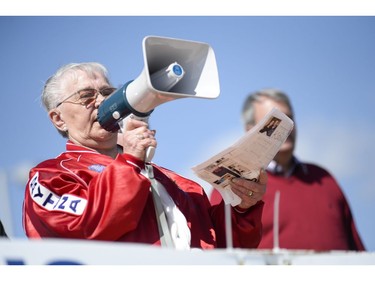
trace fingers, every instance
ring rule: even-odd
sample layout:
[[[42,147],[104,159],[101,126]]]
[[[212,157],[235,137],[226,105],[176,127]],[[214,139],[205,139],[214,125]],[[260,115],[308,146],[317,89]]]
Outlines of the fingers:
[[[132,118],[128,118],[128,119],[125,125],[125,131],[130,131],[143,126],[144,127],[148,128],[148,123],[144,121]]]
[[[264,193],[262,184],[247,180],[245,179],[237,178],[232,180],[231,187],[232,191],[242,199],[247,201],[251,200],[252,202],[255,201],[255,203],[261,199]]]
[[[234,178],[230,184],[232,191],[242,199],[241,203],[238,207],[244,208],[248,208],[254,205],[263,198],[266,190],[267,177],[267,173],[261,169],[259,177],[258,182],[252,181],[242,178]]]
[[[137,133],[136,132],[134,136],[140,141],[141,141],[148,138],[153,139],[155,139],[155,135],[156,131],[154,130],[149,130],[147,129],[143,132]],[[138,130],[137,128],[136,130]]]
[[[126,123],[124,133],[120,133],[119,136],[120,137],[125,134],[129,136],[131,137],[129,138],[134,138],[139,141],[141,141],[145,139],[154,139],[155,137],[156,131],[154,130],[150,130],[148,126],[148,123],[141,120],[130,118],[129,118]]]
[[[126,128],[125,133],[130,134],[128,135],[133,135],[140,141],[150,138],[154,140],[156,132],[155,130],[150,130],[148,126],[148,123],[140,120],[130,118],[126,124]]]
[[[261,184],[265,185],[267,183],[268,177],[267,172],[263,169],[261,169],[258,182]]]
[[[124,146],[124,138],[131,139],[131,138],[135,141],[141,141],[145,139],[155,139],[156,130],[148,130],[148,129],[144,127],[139,127],[141,128],[137,128],[131,131],[128,131],[124,133],[119,132],[117,135],[117,144],[123,146]]]
[[[123,147],[123,152],[130,154],[142,160],[146,160],[145,159],[146,152],[149,146],[157,147],[157,142],[155,138],[156,131],[148,129],[148,123],[140,120],[133,119],[129,119],[126,124],[124,132],[118,134],[118,138],[117,143]]]

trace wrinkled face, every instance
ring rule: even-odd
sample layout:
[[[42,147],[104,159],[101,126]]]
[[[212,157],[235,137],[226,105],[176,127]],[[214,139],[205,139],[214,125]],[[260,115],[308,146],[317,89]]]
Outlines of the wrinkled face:
[[[82,71],[79,70],[77,78],[67,77],[64,86],[64,90],[65,94],[61,98],[62,103],[56,108],[51,110],[49,113],[51,119],[56,128],[63,131],[67,131],[69,139],[73,142],[97,150],[108,150],[116,147],[117,139],[117,133],[111,133],[102,128],[97,121],[97,113],[99,105],[105,98],[100,94],[98,94],[96,100],[95,99],[88,105],[80,102],[79,95],[70,96],[74,93],[84,89],[92,89],[101,90],[112,87],[112,86],[108,84],[105,78],[99,74],[91,76]],[[84,100],[84,96],[82,96],[82,100]]]
[[[289,107],[283,103],[277,102],[273,100],[266,97],[262,97],[260,101],[255,103],[254,107],[255,111],[254,112],[255,122],[257,123],[270,111],[275,107],[285,114],[293,120],[292,112],[291,112]],[[279,154],[283,153],[288,155],[288,157],[291,157],[295,147],[296,137],[296,129],[294,126],[294,128],[289,136],[282,146],[281,146]]]

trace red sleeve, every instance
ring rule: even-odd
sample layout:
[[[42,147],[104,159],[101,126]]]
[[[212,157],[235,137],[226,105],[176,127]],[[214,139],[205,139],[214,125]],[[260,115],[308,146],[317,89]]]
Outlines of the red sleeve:
[[[224,201],[223,203],[220,196],[220,202],[218,205],[212,206],[207,195],[202,187],[197,183],[187,179],[183,179],[176,174],[171,172],[163,167],[163,171],[167,173],[184,191],[189,193],[191,200],[194,200],[194,208],[189,208],[189,213],[193,214],[195,209],[198,211],[197,220],[194,221],[195,225],[194,229],[197,230],[199,224],[205,224],[201,227],[207,230],[212,225],[214,231],[216,243],[215,243],[207,238],[204,242],[211,245],[216,244],[215,246],[219,248],[226,248],[225,215]],[[261,237],[261,231],[262,227],[261,222],[261,218],[263,207],[263,202],[261,201],[243,213],[239,213],[232,208],[232,228],[233,246],[237,248],[255,248],[259,245]],[[204,239],[200,236],[201,244]],[[187,203],[187,198],[184,198],[184,202]],[[192,244],[194,241],[194,237],[192,237]],[[190,217],[191,221],[195,218]],[[202,235],[202,231],[198,234]],[[179,207],[183,207],[181,204]]]
[[[80,171],[79,176],[63,169],[59,165],[48,162],[43,163],[30,171],[30,179],[26,187],[24,205],[24,227],[27,236],[32,238],[47,237],[58,237],[105,240],[116,240],[125,233],[135,229],[141,216],[148,197],[150,184],[147,178],[141,175],[139,166],[129,164],[126,159],[140,165],[137,160],[128,155],[118,155],[116,159],[107,165],[104,170],[99,173],[90,173],[86,171]]]
[[[348,237],[349,241],[348,242],[350,250],[359,251],[366,251],[365,247],[358,232],[352,215],[351,210],[345,198],[345,214],[346,218],[345,220],[347,224],[346,226],[347,228]]]
[[[222,197],[219,192],[215,189],[213,189],[210,195],[210,201],[211,205],[216,205],[220,204],[221,200],[222,202]]]
[[[258,203],[247,210],[246,212],[242,213],[236,212],[232,206],[231,208],[232,226],[233,248],[257,248],[261,240],[262,234],[262,226],[261,219],[263,210],[264,202],[260,200]],[[219,248],[226,248],[225,221],[225,208],[224,201],[220,198],[220,203],[211,206],[211,217],[213,218],[216,232],[217,232],[217,243]]]

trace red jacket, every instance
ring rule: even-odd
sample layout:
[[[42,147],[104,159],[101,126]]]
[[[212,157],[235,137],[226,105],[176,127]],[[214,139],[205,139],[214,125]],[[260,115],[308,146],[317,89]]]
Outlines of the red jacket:
[[[271,249],[274,247],[273,234],[274,203],[276,191],[280,191],[279,212],[279,248],[288,249],[301,249],[321,251],[340,250],[349,250],[364,251],[365,248],[358,233],[347,201],[339,186],[333,177],[325,170],[315,165],[309,164],[298,164],[290,177],[279,176],[272,173],[268,173],[267,191],[263,199],[264,203],[264,207],[262,219],[263,227],[263,236],[258,248],[261,249]],[[215,189],[210,196],[211,203],[216,204],[221,201],[221,196]]]
[[[127,154],[120,154],[114,159],[68,141],[67,150],[56,158],[44,161],[31,170],[25,193],[23,212],[23,222],[26,235],[30,238],[52,237],[57,238],[86,239],[133,242],[160,245],[159,235],[152,196],[150,189],[150,181],[140,173],[144,167],[144,163]],[[207,196],[201,186],[194,182],[182,177],[167,169],[153,165],[155,178],[162,183],[177,206],[186,217],[191,233],[191,247],[206,249],[225,247],[224,205],[211,206]],[[256,248],[260,242],[261,232],[261,216],[264,202],[260,202],[243,214],[237,213],[232,207],[233,247]]]

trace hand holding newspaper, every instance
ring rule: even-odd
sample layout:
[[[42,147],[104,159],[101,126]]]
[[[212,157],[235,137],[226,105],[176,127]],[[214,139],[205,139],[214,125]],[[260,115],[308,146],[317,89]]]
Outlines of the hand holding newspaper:
[[[265,169],[272,160],[293,129],[294,123],[289,117],[274,107],[267,115],[233,145],[214,156],[208,160],[192,168],[193,172],[199,177],[209,183],[220,192],[226,204],[230,204],[233,206],[240,204],[241,200],[238,196],[231,191],[229,184],[232,178],[237,177],[245,178],[253,181],[257,181],[261,169]]]

